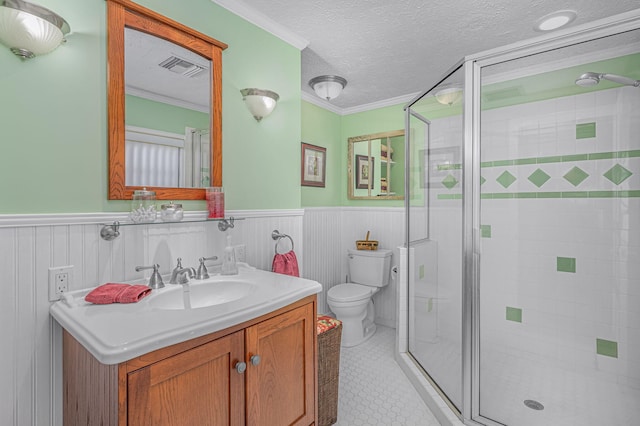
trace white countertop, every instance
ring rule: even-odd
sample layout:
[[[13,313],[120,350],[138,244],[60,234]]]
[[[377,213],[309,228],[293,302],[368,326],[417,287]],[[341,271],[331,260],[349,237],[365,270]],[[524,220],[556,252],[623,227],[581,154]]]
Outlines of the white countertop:
[[[249,293],[237,300],[195,309],[163,309],[153,306],[172,292],[183,292],[182,285],[165,284],[165,288],[152,291],[150,295],[136,303],[96,305],[84,301],[84,296],[92,289],[86,289],[68,293],[63,300],[53,303],[50,308],[51,315],[102,364],[117,364],[170,345],[182,342],[236,325],[286,306],[308,296],[319,293],[323,287],[315,281],[240,266],[238,275],[228,276],[212,275],[210,279],[203,282],[192,280],[190,285],[201,286],[226,281],[248,282],[254,285]]]

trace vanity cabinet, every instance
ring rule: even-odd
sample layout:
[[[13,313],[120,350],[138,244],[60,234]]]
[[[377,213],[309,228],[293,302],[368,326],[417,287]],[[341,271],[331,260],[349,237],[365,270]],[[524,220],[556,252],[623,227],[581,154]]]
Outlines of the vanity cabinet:
[[[68,332],[64,331],[64,425],[155,425],[270,425],[315,425],[317,414],[317,387],[316,296],[309,297],[272,313],[224,330],[154,351],[117,365],[105,365],[100,363],[78,342]]]

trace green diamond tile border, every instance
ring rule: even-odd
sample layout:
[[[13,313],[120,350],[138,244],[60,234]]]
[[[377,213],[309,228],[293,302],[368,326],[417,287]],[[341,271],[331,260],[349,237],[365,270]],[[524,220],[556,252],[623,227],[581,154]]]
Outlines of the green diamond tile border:
[[[491,225],[481,225],[480,227],[481,233],[481,237],[484,238],[491,238]]]
[[[619,164],[617,164],[602,175],[617,185],[621,184],[623,182],[630,177],[633,173],[628,170]]]
[[[451,189],[456,186],[456,185],[458,182],[456,178],[453,175],[449,174],[442,180],[442,183],[446,188]]]
[[[562,177],[576,187],[582,183],[589,175],[589,174],[585,172],[581,169],[577,167],[574,167]]]
[[[538,167],[528,178],[529,182],[530,181],[539,188],[547,182],[550,178],[550,176]]]
[[[517,180],[517,178],[508,171],[505,171],[495,180],[499,183],[506,189],[507,188]]]

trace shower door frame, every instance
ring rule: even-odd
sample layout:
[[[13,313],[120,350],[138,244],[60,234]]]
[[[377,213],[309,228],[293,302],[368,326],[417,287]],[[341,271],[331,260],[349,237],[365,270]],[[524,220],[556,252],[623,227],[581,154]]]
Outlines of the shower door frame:
[[[481,193],[480,189],[481,141],[480,137],[481,111],[481,76],[482,68],[500,63],[634,30],[640,29],[640,9],[631,11],[546,35],[468,56],[450,69],[454,69],[462,63],[464,74],[463,134],[462,153],[462,204],[463,208],[462,275],[462,397],[461,420],[467,425],[504,426],[480,415],[480,256],[480,223]],[[410,219],[409,190],[407,182],[405,189],[406,228],[405,247],[410,249]],[[412,106],[448,77],[448,73],[438,83],[415,98],[405,106],[407,129]],[[435,401],[427,401],[430,408],[442,410],[442,405]],[[424,398],[434,398],[433,393],[426,391],[420,391]],[[408,348],[399,347],[400,356],[408,352]],[[443,413],[439,413],[438,418],[449,417]],[[409,256],[407,256],[407,272],[409,269]],[[406,182],[410,178],[407,171]],[[407,156],[410,149],[406,149]]]

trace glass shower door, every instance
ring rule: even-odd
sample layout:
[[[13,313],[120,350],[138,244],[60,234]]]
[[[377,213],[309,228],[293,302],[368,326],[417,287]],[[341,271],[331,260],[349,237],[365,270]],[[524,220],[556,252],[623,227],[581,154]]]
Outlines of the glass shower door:
[[[462,406],[462,336],[461,332],[462,246],[462,157],[461,152],[463,140],[462,125],[462,68],[459,67],[443,82],[409,108],[407,138],[410,156],[408,185],[409,257],[409,307],[409,353],[421,366],[437,387],[459,411]]]

